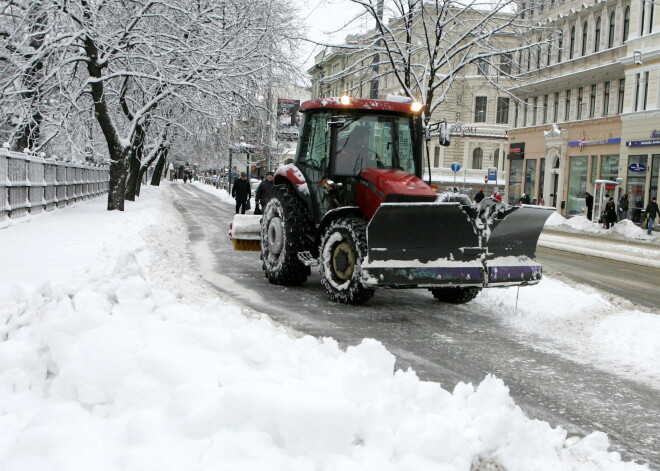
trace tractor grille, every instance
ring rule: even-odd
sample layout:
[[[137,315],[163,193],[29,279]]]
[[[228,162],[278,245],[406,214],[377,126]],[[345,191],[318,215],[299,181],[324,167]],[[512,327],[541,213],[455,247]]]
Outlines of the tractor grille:
[[[414,195],[400,194],[388,194],[385,199],[385,202],[390,203],[403,203],[426,202],[434,202],[437,198],[434,196]]]

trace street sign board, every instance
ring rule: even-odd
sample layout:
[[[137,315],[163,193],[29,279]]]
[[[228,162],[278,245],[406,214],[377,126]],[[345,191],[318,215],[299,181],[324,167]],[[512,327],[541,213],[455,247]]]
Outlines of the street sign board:
[[[495,167],[488,167],[487,178],[488,181],[497,181],[497,168]]]
[[[459,163],[457,162],[453,162],[451,165],[451,170],[454,172],[456,172],[460,171],[461,167]]]

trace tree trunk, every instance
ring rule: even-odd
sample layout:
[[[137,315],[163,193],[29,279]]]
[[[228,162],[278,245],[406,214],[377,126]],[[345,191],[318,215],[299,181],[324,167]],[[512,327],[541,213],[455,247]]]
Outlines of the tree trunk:
[[[135,201],[136,193],[136,187],[139,181],[139,175],[141,163],[139,158],[137,156],[137,152],[131,152],[131,155],[129,161],[128,175],[126,184],[125,195],[125,199],[131,201]]]
[[[110,164],[110,177],[107,209],[123,211],[124,209],[124,200],[126,185],[126,179],[127,165],[126,165],[128,150],[124,150],[117,160],[113,158]]]
[[[164,168],[165,168],[165,151],[161,152],[160,151],[160,155],[154,168],[154,172],[152,176],[151,183],[149,183],[153,186],[159,186]]]

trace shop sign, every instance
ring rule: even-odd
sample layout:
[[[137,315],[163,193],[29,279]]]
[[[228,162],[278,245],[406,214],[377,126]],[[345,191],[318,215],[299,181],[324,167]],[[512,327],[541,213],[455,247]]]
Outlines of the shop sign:
[[[463,136],[477,133],[477,126],[472,126],[464,125],[460,122],[457,122],[451,125],[451,134],[454,135]]]
[[[628,165],[628,169],[631,171],[636,172],[645,172],[647,169],[646,165],[639,163],[632,163]]]
[[[511,143],[508,156],[508,159],[513,160],[520,160],[524,159],[525,149],[525,142],[519,143]]]
[[[583,136],[579,140],[575,141],[569,141],[567,146],[573,147],[577,147],[581,150],[586,146],[600,145],[617,144],[621,143],[621,138],[609,138],[605,137],[599,138],[588,138]]]
[[[632,147],[651,146],[660,145],[660,138],[656,139],[645,140],[635,141],[627,141],[626,144],[627,147]]]

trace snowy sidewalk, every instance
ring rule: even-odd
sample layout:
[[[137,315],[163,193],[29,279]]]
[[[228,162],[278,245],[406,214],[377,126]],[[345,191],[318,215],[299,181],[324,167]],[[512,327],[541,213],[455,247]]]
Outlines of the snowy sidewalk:
[[[567,219],[554,212],[547,222],[539,240],[539,246],[601,258],[656,268],[660,268],[660,235],[656,233],[650,236],[646,235],[646,230],[640,228],[628,220],[622,221],[607,231],[601,225],[590,222],[584,216],[580,216]]]

